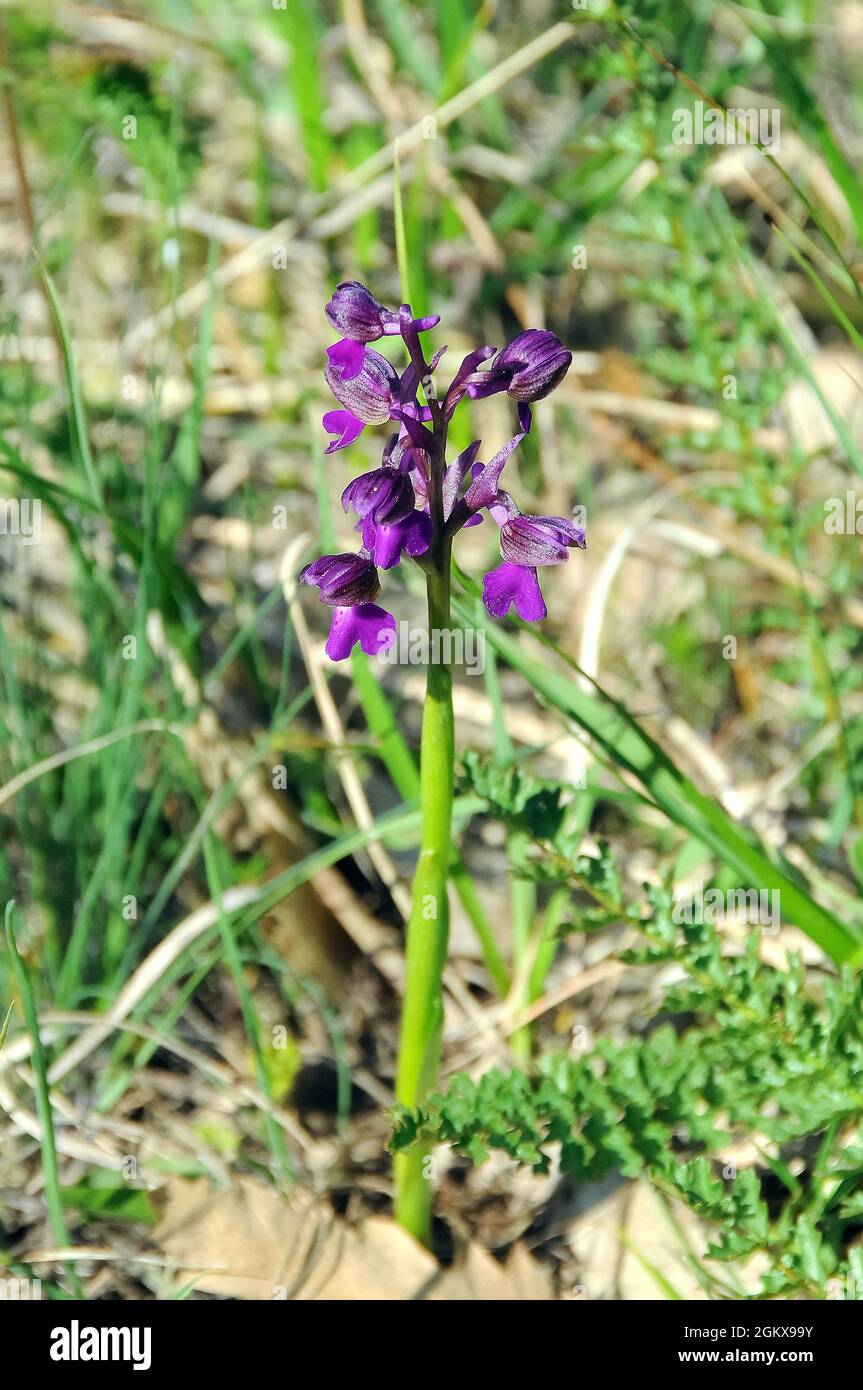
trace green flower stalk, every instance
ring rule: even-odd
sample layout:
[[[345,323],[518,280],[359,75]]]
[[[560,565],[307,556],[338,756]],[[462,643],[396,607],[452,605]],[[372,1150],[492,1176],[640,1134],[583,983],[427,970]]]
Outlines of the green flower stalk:
[[[447,884],[450,857],[455,748],[451,669],[444,663],[429,662],[421,741],[421,789],[422,835],[420,853],[414,879],[411,916],[407,927],[405,992],[401,1026],[396,1093],[398,1103],[413,1109],[436,1083],[443,1028],[442,978],[447,954],[449,923]],[[430,1242],[431,1183],[425,1170],[426,1155],[419,1149],[395,1156],[396,1216],[402,1225],[424,1243]],[[447,629],[450,618],[450,550],[447,545],[441,571],[430,570],[427,577],[429,631]]]
[[[453,538],[461,528],[481,524],[485,511],[499,526],[502,562],[483,577],[483,600],[492,616],[506,616],[513,604],[522,620],[535,621],[547,615],[536,568],[566,562],[570,547],[585,547],[584,531],[564,517],[525,516],[499,482],[508,458],[532,427],[531,403],[547,395],[564,377],[572,355],[551,332],[529,329],[500,351],[484,346],[467,355],[442,399],[436,396],[433,375],[444,349],[427,361],[419,336],[438,324],[437,316],[415,319],[409,305],[388,311],[357,281],[339,285],[326,310],[331,323],[344,336],[328,350],[327,382],[343,408],[325,414],[323,424],[332,437],[327,453],[352,445],[368,424],[399,423],[384,451],[380,467],[353,479],[342,495],[343,506],[354,510],[362,543],[359,552],[322,556],[300,571],[300,581],[318,587],[321,601],[333,610],[326,650],[333,660],[346,659],[357,642],[369,656],[386,651],[396,640],[394,617],[374,602],[380,593],[379,569],[392,569],[407,555],[425,571],[429,637],[449,632]],[[447,956],[449,925],[447,885],[452,855],[452,815],[455,748],[451,669],[442,658],[450,643],[430,640],[420,759],[421,842],[406,938],[406,972],[396,1086],[398,1104],[413,1110],[436,1084],[443,1032],[442,980]],[[478,461],[481,441],[476,440],[448,464],[446,450],[449,421],[461,400],[505,392],[517,403],[519,430],[486,465]],[[395,1157],[395,1208],[398,1221],[420,1241],[430,1244],[432,1186],[421,1149]],[[410,358],[402,374],[368,344],[387,336],[400,336]]]

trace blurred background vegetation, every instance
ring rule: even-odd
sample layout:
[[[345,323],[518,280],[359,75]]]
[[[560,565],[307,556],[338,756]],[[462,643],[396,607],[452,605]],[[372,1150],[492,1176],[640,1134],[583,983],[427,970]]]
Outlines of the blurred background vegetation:
[[[421,671],[355,662],[348,677],[320,660],[324,626],[312,599],[296,607],[289,578],[320,542],[353,543],[337,499],[350,477],[378,462],[380,437],[323,461],[325,303],[338,280],[361,278],[383,302],[441,314],[442,377],[468,348],[545,325],[573,349],[574,366],[520,451],[518,496],[536,513],[587,508],[588,546],[547,584],[553,642],[637,716],[703,790],[754,827],[787,872],[855,930],[863,926],[863,685],[858,535],[825,530],[825,504],[861,487],[863,6],[856,0],[754,4],[405,0],[161,0],[126,4],[2,4],[4,127],[0,190],[0,496],[42,502],[40,544],[3,534],[0,564],[0,898],[16,900],[15,937],[35,995],[53,1088],[60,1171],[45,1178],[24,1015],[15,1009],[0,1070],[0,1255],[68,1289],[69,1273],[31,1258],[50,1244],[112,1245],[120,1259],[76,1261],[88,1294],[166,1295],[160,1262],[145,1263],[164,1182],[244,1174],[259,1193],[299,1183],[352,1223],[385,1209],[402,910],[411,860]],[[491,665],[484,681],[461,675],[455,704],[463,746],[587,788],[579,811],[585,852],[610,841],[628,883],[735,883],[699,841],[659,815],[508,667]],[[613,1297],[656,1296],[680,1253],[670,1228],[641,1230],[642,1262],[614,1243],[588,1256],[578,1220],[607,1191],[562,1195],[552,1181],[455,1163],[441,1171],[441,1254],[463,1239],[502,1252],[527,1231],[549,1289]],[[473,928],[491,930],[502,962],[548,908],[542,887],[506,869],[523,851],[492,817],[463,814],[465,863],[448,984],[447,1070],[507,1062],[510,1035]],[[524,1003],[540,1001],[534,1049],[639,1029],[658,988],[654,972],[634,968],[567,996],[565,983],[614,959],[630,928],[606,923],[601,933],[568,933]],[[779,148],[675,144],[674,112],[699,102],[781,112]],[[495,450],[511,430],[498,397],[466,407],[454,443],[480,434]],[[826,961],[792,926],[764,946],[776,966],[797,945],[816,981]],[[496,541],[484,527],[465,536],[459,564],[475,575]],[[400,574],[395,616],[419,617],[419,587]],[[8,955],[0,960],[0,999],[21,998]],[[406,257],[396,260],[395,180],[402,192]],[[384,844],[368,828],[380,815],[393,818]]]

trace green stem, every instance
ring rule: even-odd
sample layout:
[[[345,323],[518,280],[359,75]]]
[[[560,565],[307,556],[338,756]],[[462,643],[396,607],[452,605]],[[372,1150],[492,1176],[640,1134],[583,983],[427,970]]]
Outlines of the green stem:
[[[442,976],[447,954],[449,918],[447,883],[451,849],[454,748],[454,726],[451,671],[447,665],[431,660],[436,646],[441,652],[446,644],[430,642],[427,687],[422,726],[420,771],[422,826],[421,848],[414,880],[412,908],[406,939],[406,973],[396,1090],[397,1101],[411,1109],[420,1104],[435,1084],[440,1055],[443,1021]],[[426,1153],[419,1147],[406,1154],[395,1156],[395,1213],[400,1224],[420,1241],[429,1244],[431,1215],[431,1185],[426,1173]],[[450,547],[446,545],[440,558],[440,567],[427,573],[429,635],[450,626]]]

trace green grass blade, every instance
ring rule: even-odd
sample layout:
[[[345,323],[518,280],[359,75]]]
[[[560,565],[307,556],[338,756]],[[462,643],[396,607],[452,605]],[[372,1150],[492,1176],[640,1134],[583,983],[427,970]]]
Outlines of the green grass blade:
[[[26,1028],[31,1037],[36,1107],[42,1133],[41,1147],[47,1211],[54,1239],[60,1247],[68,1247],[69,1241],[65,1220],[59,1176],[52,1107],[47,1077],[47,1066],[40,1033],[35,999],[27,970],[18,951],[13,928],[14,903],[9,901],[5,911],[5,937],[16,983],[21,999]],[[83,1294],[75,1271],[70,1265],[66,1270],[76,1298],[83,1299]]]
[[[62,348],[64,369],[72,414],[73,440],[95,504],[100,511],[104,511],[104,498],[89,443],[87,420],[83,399],[72,350],[71,340],[53,280],[45,267],[39,264],[40,275],[49,301]]]
[[[258,1016],[254,1000],[246,979],[235,935],[222,906],[222,882],[216,847],[211,835],[204,836],[203,848],[209,891],[219,910],[219,926],[223,953],[239,999],[247,1039],[253,1055],[258,1085],[263,1095],[272,1100],[269,1076],[262,1051]],[[271,1115],[267,1113],[264,1117],[266,1133],[276,1170],[283,1181],[293,1175],[282,1131]]]
[[[288,0],[288,6],[277,14],[278,23],[285,26],[292,55],[290,81],[303,143],[309,166],[309,184],[314,191],[321,192],[327,187],[331,140],[323,120],[327,105],[319,78],[321,70],[316,17],[307,0]]]
[[[467,625],[485,625],[487,642],[515,669],[519,671],[552,706],[581,726],[619,766],[632,774],[668,818],[703,842],[750,887],[768,892],[779,891],[782,917],[798,926],[836,962],[863,964],[863,933],[840,922],[771,862],[754,837],[739,829],[722,807],[697,789],[621,704],[592,682],[594,692],[588,695],[572,679],[526,653],[520,643],[498,626],[485,623],[478,605],[455,600],[453,606],[456,616]],[[566,662],[578,673],[574,662]]]

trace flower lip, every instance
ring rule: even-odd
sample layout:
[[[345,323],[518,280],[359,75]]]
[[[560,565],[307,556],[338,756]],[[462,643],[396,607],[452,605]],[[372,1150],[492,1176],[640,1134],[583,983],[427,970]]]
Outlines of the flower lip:
[[[324,374],[327,382],[334,395],[356,418],[366,424],[381,424],[390,419],[392,410],[398,399],[399,377],[392,365],[381,354],[370,348],[366,348],[363,355],[363,365],[357,374],[346,380],[328,361]]]
[[[390,647],[395,641],[395,620],[391,614],[374,604],[369,603],[350,607],[334,607],[330,632],[325,649],[329,657],[335,661],[343,660],[349,656],[354,645],[358,643],[367,655],[376,655]]]
[[[530,567],[561,564],[567,560],[569,547],[586,548],[585,530],[564,518],[543,516],[539,517],[519,515],[508,519],[502,525],[500,535],[500,550],[505,560],[510,563]]]
[[[492,616],[505,617],[513,603],[520,618],[527,622],[540,621],[548,616],[535,568],[505,561],[483,577],[483,601],[487,610]]]
[[[325,430],[336,437],[328,443],[325,452],[328,454],[348,446],[355,441],[363,431],[365,427],[364,423],[347,410],[328,411],[323,417],[322,423]]]
[[[303,568],[298,576],[299,582],[313,585],[319,588],[321,602],[331,607],[353,607],[373,601],[381,591],[376,567],[370,558],[362,554],[340,553],[320,557]]]

